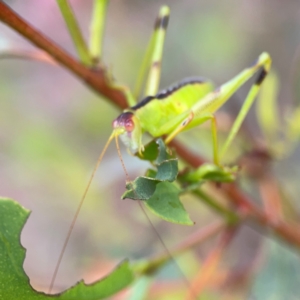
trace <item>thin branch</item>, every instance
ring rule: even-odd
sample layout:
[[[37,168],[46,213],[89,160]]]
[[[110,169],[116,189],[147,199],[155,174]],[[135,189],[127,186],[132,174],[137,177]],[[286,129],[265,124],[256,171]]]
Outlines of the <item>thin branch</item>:
[[[236,182],[232,184],[223,184],[221,188],[218,188],[218,191],[225,194],[232,203],[239,209],[242,214],[249,214],[253,220],[257,222],[264,227],[268,227],[275,233],[284,240],[289,243],[295,246],[300,251],[300,232],[295,230],[294,231],[294,226],[283,221],[279,222],[274,221],[273,219],[260,208],[255,205],[252,200],[251,200],[237,187]],[[185,161],[192,166],[196,168],[203,164],[206,161],[200,156],[195,154],[176,141],[172,141],[170,144],[176,151],[179,156]]]
[[[193,281],[191,291],[199,296],[207,286],[213,275],[216,271],[218,265],[223,255],[229,244],[233,239],[237,231],[238,227],[234,226],[235,227],[228,227],[223,233],[219,241],[215,247],[211,251],[205,260],[203,264],[198,273]],[[195,299],[193,294],[189,294],[186,299],[189,300]]]
[[[0,0],[0,20],[18,32],[24,37],[39,48],[45,51],[60,64],[68,69],[93,89],[108,99],[117,106],[123,109],[127,107],[126,98],[124,92],[120,89],[113,87],[109,82],[108,76],[105,68],[99,68],[92,70],[80,63],[72,57],[68,53],[42,34],[19,16],[11,9]]]
[[[20,17],[4,3],[0,0],[0,20],[9,26],[14,29],[31,42],[48,53],[54,59],[60,64],[64,66],[68,69],[93,89],[105,97],[120,108],[123,109],[127,107],[126,97],[124,93],[124,89],[119,88],[115,85],[109,83],[107,73],[105,68],[98,68],[94,70],[89,69],[77,61],[66,52],[30,25]],[[225,193],[230,200],[237,205],[238,208],[243,209],[252,216],[252,218],[260,224],[273,230],[279,236],[296,247],[300,250],[300,233],[294,229],[294,227],[284,222],[275,222],[261,209],[255,206],[251,200],[234,184],[222,185],[223,188],[217,189],[221,192]],[[171,145],[182,159],[194,167],[198,167],[206,161],[206,160],[194,154],[184,146],[176,141],[172,141]]]
[[[169,143],[170,147],[175,149],[177,154],[187,163],[192,166],[196,168],[207,162],[204,158],[197,154],[196,154],[192,151],[179,142],[175,140],[173,140]]]
[[[228,197],[245,205],[250,209],[249,213],[253,220],[257,221],[261,226],[268,227],[275,233],[284,240],[295,246],[300,251],[300,234],[299,230],[295,230],[295,226],[287,223],[283,221],[276,221],[262,210],[253,205],[250,199],[243,193],[237,188],[235,184],[230,184],[232,185],[228,185],[225,191]]]
[[[0,52],[0,59],[19,59],[30,60],[39,61],[53,65],[57,66],[57,64],[55,60],[45,52],[40,50],[28,50],[12,49],[13,48],[1,51]]]
[[[280,193],[279,190],[279,184],[271,174],[265,174],[265,176],[262,176],[257,182],[260,192],[260,194],[264,204],[266,214],[275,221],[282,221],[283,219],[283,212]]]
[[[238,221],[239,221],[239,216],[233,211],[227,208],[221,204],[201,189],[196,189],[191,192],[203,203],[204,203],[213,210],[226,218],[228,223],[232,224]]]

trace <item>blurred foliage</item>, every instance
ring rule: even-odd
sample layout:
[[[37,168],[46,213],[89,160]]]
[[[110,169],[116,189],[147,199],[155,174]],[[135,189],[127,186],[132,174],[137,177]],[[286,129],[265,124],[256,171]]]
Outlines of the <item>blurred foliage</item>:
[[[25,256],[25,250],[20,243],[20,237],[21,231],[30,213],[13,200],[0,198],[0,218],[1,254],[1,261],[0,276],[1,280],[0,295],[2,299],[42,299],[85,299],[94,300],[104,299],[118,292],[130,284],[133,280],[134,276],[128,261],[125,261],[106,277],[93,283],[92,285],[87,285],[82,281],[61,294],[50,296],[36,291],[29,285],[29,281],[23,269],[23,263]]]
[[[163,4],[168,4],[172,10],[164,55],[161,88],[184,77],[197,74],[210,78],[218,84],[225,82],[246,66],[263,51],[269,51],[273,59],[275,71],[267,81],[260,96],[257,117],[251,111],[242,132],[231,151],[230,163],[236,162],[243,153],[252,151],[253,144],[261,146],[277,158],[270,169],[284,195],[283,210],[288,212],[286,216],[299,220],[299,131],[299,86],[299,2],[292,0],[269,3],[265,1],[176,1],[175,0],[111,1],[108,12],[103,57],[117,79],[132,86],[144,53],[158,8]],[[70,222],[96,158],[111,131],[111,122],[119,112],[92,92],[61,68],[33,61],[1,60],[0,79],[0,144],[0,172],[1,194],[15,199],[33,211],[22,234],[22,245],[28,249],[24,266],[33,286],[40,290],[46,290]],[[157,252],[161,245],[134,201],[119,201],[125,187],[125,178],[115,149],[111,146],[89,192],[69,246],[57,282],[60,290],[81,278],[84,271],[89,283],[105,274],[124,257],[137,259]],[[252,296],[258,299],[297,299],[300,290],[297,285],[299,257],[281,241],[272,244],[260,234],[261,229],[241,230],[200,299],[244,299]],[[55,1],[16,0],[6,2],[23,17],[74,55],[75,51]],[[197,224],[193,227],[172,225],[152,216],[152,220],[169,248],[181,241],[195,230],[216,219],[216,214],[202,202],[193,201],[199,197],[184,195],[182,201],[192,220]],[[133,289],[141,297],[143,289],[150,299],[182,299],[184,287],[181,274],[169,265],[159,272],[157,282],[144,278]],[[211,138],[209,128],[205,126],[183,134],[178,138],[192,149],[211,159]],[[178,257],[178,262],[189,278],[193,278],[210,250],[211,242]],[[247,92],[247,86],[236,93],[224,108],[225,114],[217,114],[221,143]],[[33,49],[31,45],[1,23],[0,50],[13,49]],[[73,0],[72,5],[84,34],[87,38],[93,2]],[[125,163],[131,178],[142,175],[150,164],[126,155],[124,150]],[[252,181],[246,176],[239,179],[242,186],[257,202],[262,201],[259,192],[259,183]],[[260,171],[267,164],[262,159]],[[204,185],[204,189],[210,192],[210,186]],[[219,201],[225,205],[224,198]],[[180,168],[185,166],[179,161]]]

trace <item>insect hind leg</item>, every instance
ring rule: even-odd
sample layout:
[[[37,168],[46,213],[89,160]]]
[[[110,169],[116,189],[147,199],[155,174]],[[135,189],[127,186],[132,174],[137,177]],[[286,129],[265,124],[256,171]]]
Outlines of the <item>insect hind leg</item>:
[[[148,72],[144,94],[146,96],[152,95],[153,96],[157,94],[159,87],[160,78],[161,70],[161,63],[166,32],[168,24],[170,12],[169,7],[165,6],[162,6],[156,19],[154,26],[154,30],[150,39],[141,67],[139,71],[134,90],[134,94],[137,99],[140,96],[142,88],[147,72]]]
[[[213,114],[207,113],[200,115],[195,118],[195,114],[193,110],[191,110],[187,117],[181,122],[165,140],[166,145],[167,144],[172,141],[171,140],[175,138],[177,134],[178,134],[184,130],[187,129],[188,125],[190,125],[193,120],[194,122],[195,123],[191,126],[195,126],[200,125],[205,122],[209,120],[211,121],[212,142],[213,144],[213,160],[216,165],[220,166],[219,154],[218,145],[217,126],[217,122],[215,117]]]
[[[256,62],[248,71],[252,73],[251,76],[253,76],[259,70],[258,76],[254,83],[250,89],[243,104],[239,113],[236,119],[222,148],[220,156],[222,158],[230,146],[237,133],[240,128],[242,123],[244,120],[254,101],[255,100],[261,86],[271,67],[272,62],[270,56],[266,53],[262,53]]]

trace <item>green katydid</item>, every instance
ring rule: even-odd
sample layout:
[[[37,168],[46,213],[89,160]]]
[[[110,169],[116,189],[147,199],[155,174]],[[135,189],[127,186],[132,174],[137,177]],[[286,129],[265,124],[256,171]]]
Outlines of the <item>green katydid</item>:
[[[169,18],[169,7],[163,6],[160,11],[155,23],[155,28],[150,40],[139,74],[133,95],[127,88],[115,85],[116,88],[121,89],[125,92],[130,106],[113,121],[113,131],[102,151],[82,197],[72,222],[55,270],[50,287],[51,291],[61,261],[80,210],[97,169],[111,141],[115,139],[120,157],[120,152],[117,140],[119,136],[131,153],[139,152],[141,155],[144,149],[142,138],[145,131],[155,138],[165,136],[166,145],[182,131],[190,129],[202,124],[207,121],[211,122],[213,150],[213,160],[216,165],[221,166],[220,160],[230,146],[258,93],[260,86],[271,67],[271,59],[268,53],[262,53],[255,62],[228,82],[215,89],[212,83],[200,78],[191,78],[183,80],[159,92],[160,69],[166,30]],[[252,86],[225,142],[220,153],[218,149],[217,126],[214,114],[244,83],[258,72],[258,77]],[[144,99],[137,103],[136,99],[140,94],[145,80]],[[127,179],[129,178],[121,158]],[[146,74],[148,77],[144,80]]]

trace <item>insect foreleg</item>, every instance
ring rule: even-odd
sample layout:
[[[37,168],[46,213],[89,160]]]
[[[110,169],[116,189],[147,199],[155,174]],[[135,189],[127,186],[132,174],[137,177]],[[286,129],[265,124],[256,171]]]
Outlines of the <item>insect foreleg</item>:
[[[221,164],[219,162],[218,139],[217,134],[217,124],[216,119],[214,115],[209,113],[206,113],[196,116],[194,111],[192,110],[191,110],[188,116],[175,128],[171,134],[167,136],[166,141],[165,139],[166,144],[170,142],[173,138],[182,131],[188,129],[189,126],[192,127],[199,125],[209,120],[211,121],[212,138],[213,148],[213,159],[215,164],[217,165]],[[193,120],[193,124],[191,124],[192,122]]]

